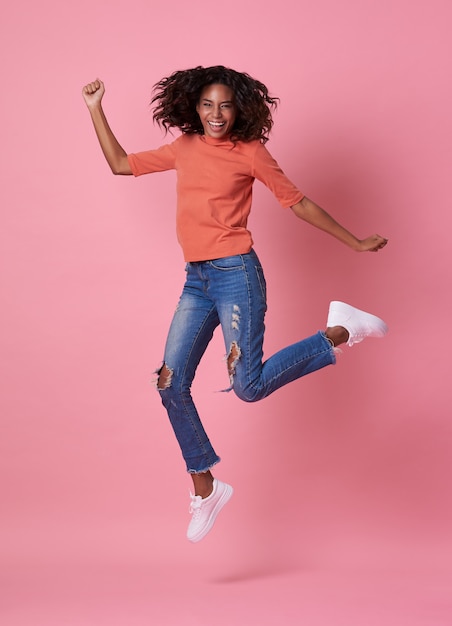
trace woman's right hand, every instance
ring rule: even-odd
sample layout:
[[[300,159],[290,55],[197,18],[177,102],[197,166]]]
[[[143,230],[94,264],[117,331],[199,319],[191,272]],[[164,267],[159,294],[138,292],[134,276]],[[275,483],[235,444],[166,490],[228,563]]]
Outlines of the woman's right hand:
[[[83,87],[82,94],[85,101],[88,107],[96,133],[104,155],[111,169],[114,174],[129,175],[133,175],[128,162],[127,154],[117,140],[108,123],[105,114],[101,105],[101,101],[105,92],[105,88],[103,83],[99,78],[93,82],[89,83]]]
[[[98,105],[101,101],[105,92],[105,88],[104,84],[100,79],[96,79],[96,80],[88,84],[83,87],[82,94],[86,104],[89,108]]]

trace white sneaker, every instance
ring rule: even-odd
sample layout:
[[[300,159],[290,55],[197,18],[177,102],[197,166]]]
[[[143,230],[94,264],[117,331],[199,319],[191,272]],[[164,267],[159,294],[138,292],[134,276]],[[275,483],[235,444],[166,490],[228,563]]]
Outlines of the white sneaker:
[[[231,497],[233,493],[233,487],[214,478],[213,485],[213,492],[206,498],[190,494],[191,499],[190,510],[192,518],[187,531],[187,539],[192,542],[197,542],[204,538],[212,528],[218,514]]]
[[[351,346],[362,341],[368,337],[382,337],[387,333],[388,328],[384,321],[376,316],[339,301],[332,301],[330,305],[327,323],[327,327],[341,326],[347,330],[349,334],[347,345]]]

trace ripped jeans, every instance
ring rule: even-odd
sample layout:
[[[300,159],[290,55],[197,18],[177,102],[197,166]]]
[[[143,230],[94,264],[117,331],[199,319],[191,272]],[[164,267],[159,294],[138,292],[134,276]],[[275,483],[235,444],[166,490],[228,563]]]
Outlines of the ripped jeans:
[[[266,310],[266,286],[262,268],[254,250],[249,253],[209,261],[188,263],[186,267],[186,281],[169,332],[164,353],[164,365],[168,375],[163,383],[158,382],[158,389],[174,430],[189,472],[194,473],[206,472],[220,460],[213,448],[203,427],[192,398],[190,389],[198,365],[212,337],[216,327],[221,324],[225,342],[231,384],[231,388],[239,398],[247,402],[253,402],[264,398],[286,384],[323,367],[335,363],[335,354],[323,331],[280,350],[263,363],[264,318]]]

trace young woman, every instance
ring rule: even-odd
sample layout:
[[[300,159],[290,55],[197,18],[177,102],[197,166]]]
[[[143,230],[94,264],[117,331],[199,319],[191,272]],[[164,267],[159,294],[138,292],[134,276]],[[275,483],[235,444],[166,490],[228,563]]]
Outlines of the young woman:
[[[216,327],[221,324],[226,347],[230,387],[243,401],[252,402],[262,399],[287,383],[335,362],[335,347],[346,342],[350,346],[368,337],[382,337],[387,331],[385,323],[377,317],[341,302],[331,302],[325,330],[283,349],[262,363],[266,293],[265,278],[246,223],[251,207],[252,186],[255,178],[263,182],[274,194],[283,207],[291,207],[296,216],[335,237],[355,251],[379,251],[388,240],[376,234],[360,240],[344,228],[289,181],[265,147],[272,124],[271,110],[276,104],[265,85],[246,74],[219,66],[178,71],[158,82],[153,90],[154,119],[166,130],[175,128],[182,132],[176,140],[157,149],[128,155],[118,142],[108,124],[101,105],[105,90],[101,80],[85,85],[83,92],[103,153],[114,174],[138,175],[173,169],[177,171],[177,234],[186,262],[186,281],[168,335],[162,368],[158,371],[157,388],[168,414],[194,485],[194,492],[191,496],[191,519],[187,533],[188,540],[200,541],[211,529],[218,513],[232,495],[232,487],[214,478],[210,469],[220,460],[207,437],[192,399],[190,389],[196,370]]]

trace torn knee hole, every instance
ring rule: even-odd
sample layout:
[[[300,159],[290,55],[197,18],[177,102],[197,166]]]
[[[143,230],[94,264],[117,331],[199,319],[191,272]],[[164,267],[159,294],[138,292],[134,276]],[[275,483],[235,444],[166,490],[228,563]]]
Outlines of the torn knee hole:
[[[236,365],[241,355],[241,352],[237,342],[234,341],[231,345],[230,351],[228,355],[227,362],[229,376],[232,378],[235,372]]]
[[[164,390],[170,387],[173,374],[173,371],[168,368],[165,363],[161,368],[158,373],[157,388],[159,390]]]

